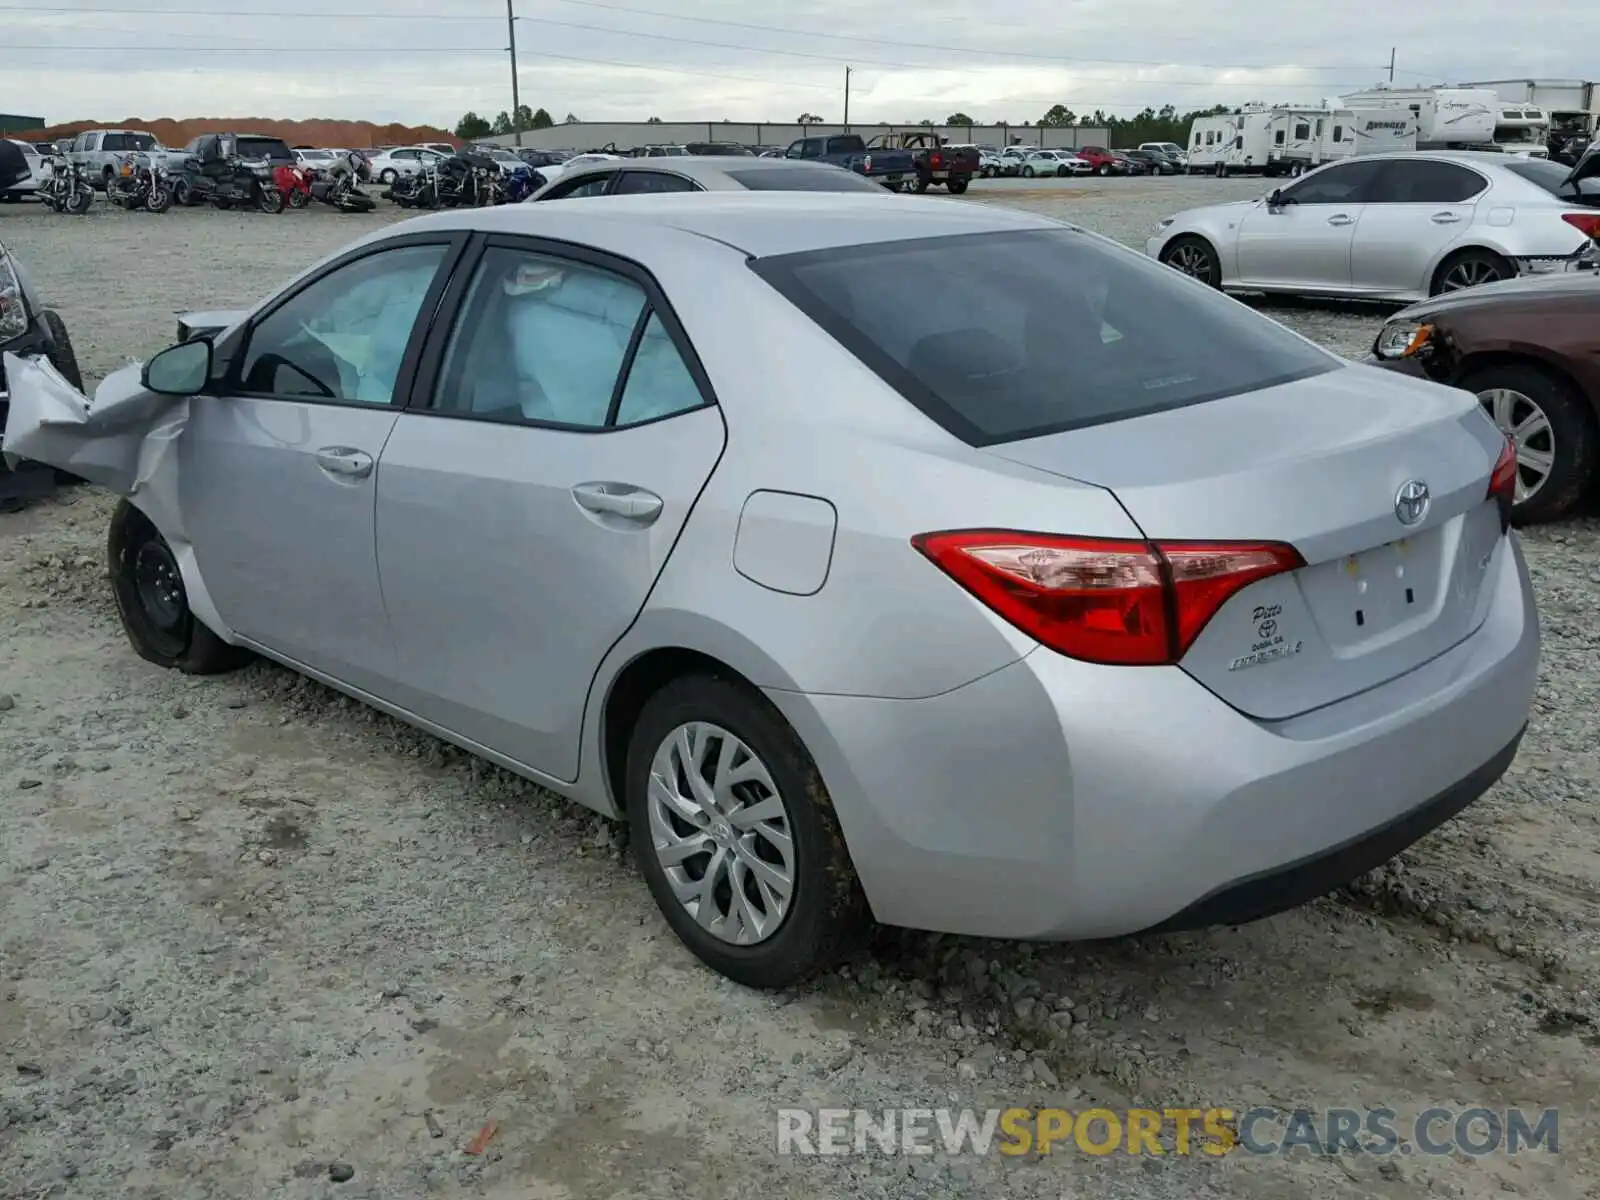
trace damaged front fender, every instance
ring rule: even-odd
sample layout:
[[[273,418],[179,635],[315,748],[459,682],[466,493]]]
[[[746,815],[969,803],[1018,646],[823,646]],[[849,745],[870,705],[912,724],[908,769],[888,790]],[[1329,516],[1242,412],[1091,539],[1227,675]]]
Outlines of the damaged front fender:
[[[188,422],[190,399],[155,394],[141,386],[141,366],[134,363],[107,376],[90,399],[76,389],[44,358],[20,358],[6,353],[3,366],[10,391],[10,407],[1,448],[9,461],[32,460],[54,466],[133,500],[172,543],[187,540],[178,503],[177,439]]]
[[[142,366],[134,363],[107,376],[90,399],[74,388],[43,358],[22,358],[6,352],[2,360],[10,391],[10,409],[0,447],[8,461],[31,460],[62,469],[125,497],[156,526],[177,559],[191,612],[224,641],[234,642],[233,633],[212,602],[203,581],[179,503],[178,439],[188,423],[191,399],[153,393],[142,386]]]

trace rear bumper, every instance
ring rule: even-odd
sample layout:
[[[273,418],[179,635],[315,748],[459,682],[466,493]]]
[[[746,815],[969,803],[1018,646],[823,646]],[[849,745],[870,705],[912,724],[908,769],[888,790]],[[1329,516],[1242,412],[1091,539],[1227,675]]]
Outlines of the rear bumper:
[[[1096,667],[1042,650],[952,692],[919,701],[769,692],[810,748],[832,797],[874,915],[886,923],[981,936],[1057,939],[1093,938],[1257,916],[1328,891],[1388,857],[1481,794],[1505,770],[1526,721],[1537,675],[1538,633],[1533,597],[1516,537],[1501,541],[1486,584],[1495,590],[1486,621],[1472,637],[1420,668],[1385,685],[1287,721],[1263,722],[1244,717],[1179,669]]]

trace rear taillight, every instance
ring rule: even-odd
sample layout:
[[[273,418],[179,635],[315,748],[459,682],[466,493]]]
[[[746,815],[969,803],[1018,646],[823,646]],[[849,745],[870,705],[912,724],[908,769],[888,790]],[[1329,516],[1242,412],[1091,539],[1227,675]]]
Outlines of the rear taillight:
[[[1562,219],[1591,239],[1600,239],[1600,213],[1589,213],[1567,212],[1562,214]]]
[[[1509,528],[1512,509],[1514,505],[1518,470],[1516,450],[1513,441],[1507,439],[1497,459],[1490,477],[1488,497],[1496,500],[1500,511],[1502,530]]]
[[[933,169],[940,169],[943,164],[942,155],[938,153],[931,154],[930,162]]]
[[[1069,657],[1091,662],[1121,665],[1160,665],[1178,662],[1223,603],[1251,583],[1305,566],[1300,553],[1286,544],[1259,542],[1149,542],[1131,539],[1098,539],[998,530],[969,530],[924,534],[911,539],[916,549],[997,614],[1043,644]]]

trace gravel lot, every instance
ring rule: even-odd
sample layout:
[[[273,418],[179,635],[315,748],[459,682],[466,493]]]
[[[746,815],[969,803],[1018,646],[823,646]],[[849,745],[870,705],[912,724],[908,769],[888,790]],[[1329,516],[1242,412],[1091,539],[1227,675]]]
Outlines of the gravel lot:
[[[79,490],[0,523],[0,1197],[751,1197],[1252,1197],[1260,1200],[1448,1196],[1594,1197],[1600,1187],[1593,1131],[1600,1088],[1600,827],[1592,795],[1600,764],[1600,524],[1591,515],[1524,535],[1542,606],[1545,666],[1530,732],[1507,779],[1461,817],[1347,893],[1246,928],[1077,946],[1028,946],[885,932],[872,954],[802,993],[774,998],[727,986],[692,960],[664,927],[609,824],[297,676],[267,664],[206,681],[160,671],[134,656],[118,627],[103,575],[108,496]],[[779,1157],[773,1149],[776,1107],[1181,1106],[1560,1108],[1560,1155],[1243,1158],[1094,1158],[1071,1150],[1044,1158]],[[81,221],[22,206],[0,207],[0,231],[65,315],[87,377],[166,344],[177,308],[231,307],[398,212],[128,215],[100,205]],[[1056,186],[976,185],[968,196],[1058,213],[1139,246],[1156,218],[1195,203],[1260,194],[1261,182],[1170,179]],[[1382,309],[1275,304],[1262,310],[1344,354],[1364,353]],[[479,1155],[463,1148],[491,1120],[499,1132]]]

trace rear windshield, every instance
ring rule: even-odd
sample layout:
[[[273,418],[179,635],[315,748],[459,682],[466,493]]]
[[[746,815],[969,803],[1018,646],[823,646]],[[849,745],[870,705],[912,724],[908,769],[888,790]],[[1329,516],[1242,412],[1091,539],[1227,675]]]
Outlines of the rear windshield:
[[[802,166],[784,167],[774,166],[765,169],[730,170],[725,173],[729,179],[748,190],[804,191],[813,192],[884,192],[882,186],[841,168],[809,168]]]
[[[237,150],[240,157],[253,159],[270,158],[293,160],[294,156],[285,142],[280,139],[253,137],[239,137],[237,144]]]
[[[751,267],[860,360],[944,429],[971,445],[987,445],[1144,415],[1265,388],[1337,369],[1339,361],[1262,316],[1165,266],[1076,230],[1043,229],[879,243],[754,260]]]
[[[1600,206],[1600,179],[1591,177],[1579,181],[1577,187],[1563,182],[1571,171],[1570,167],[1544,160],[1528,159],[1515,159],[1504,163],[1504,169],[1537,186],[1550,194],[1575,203]]]

